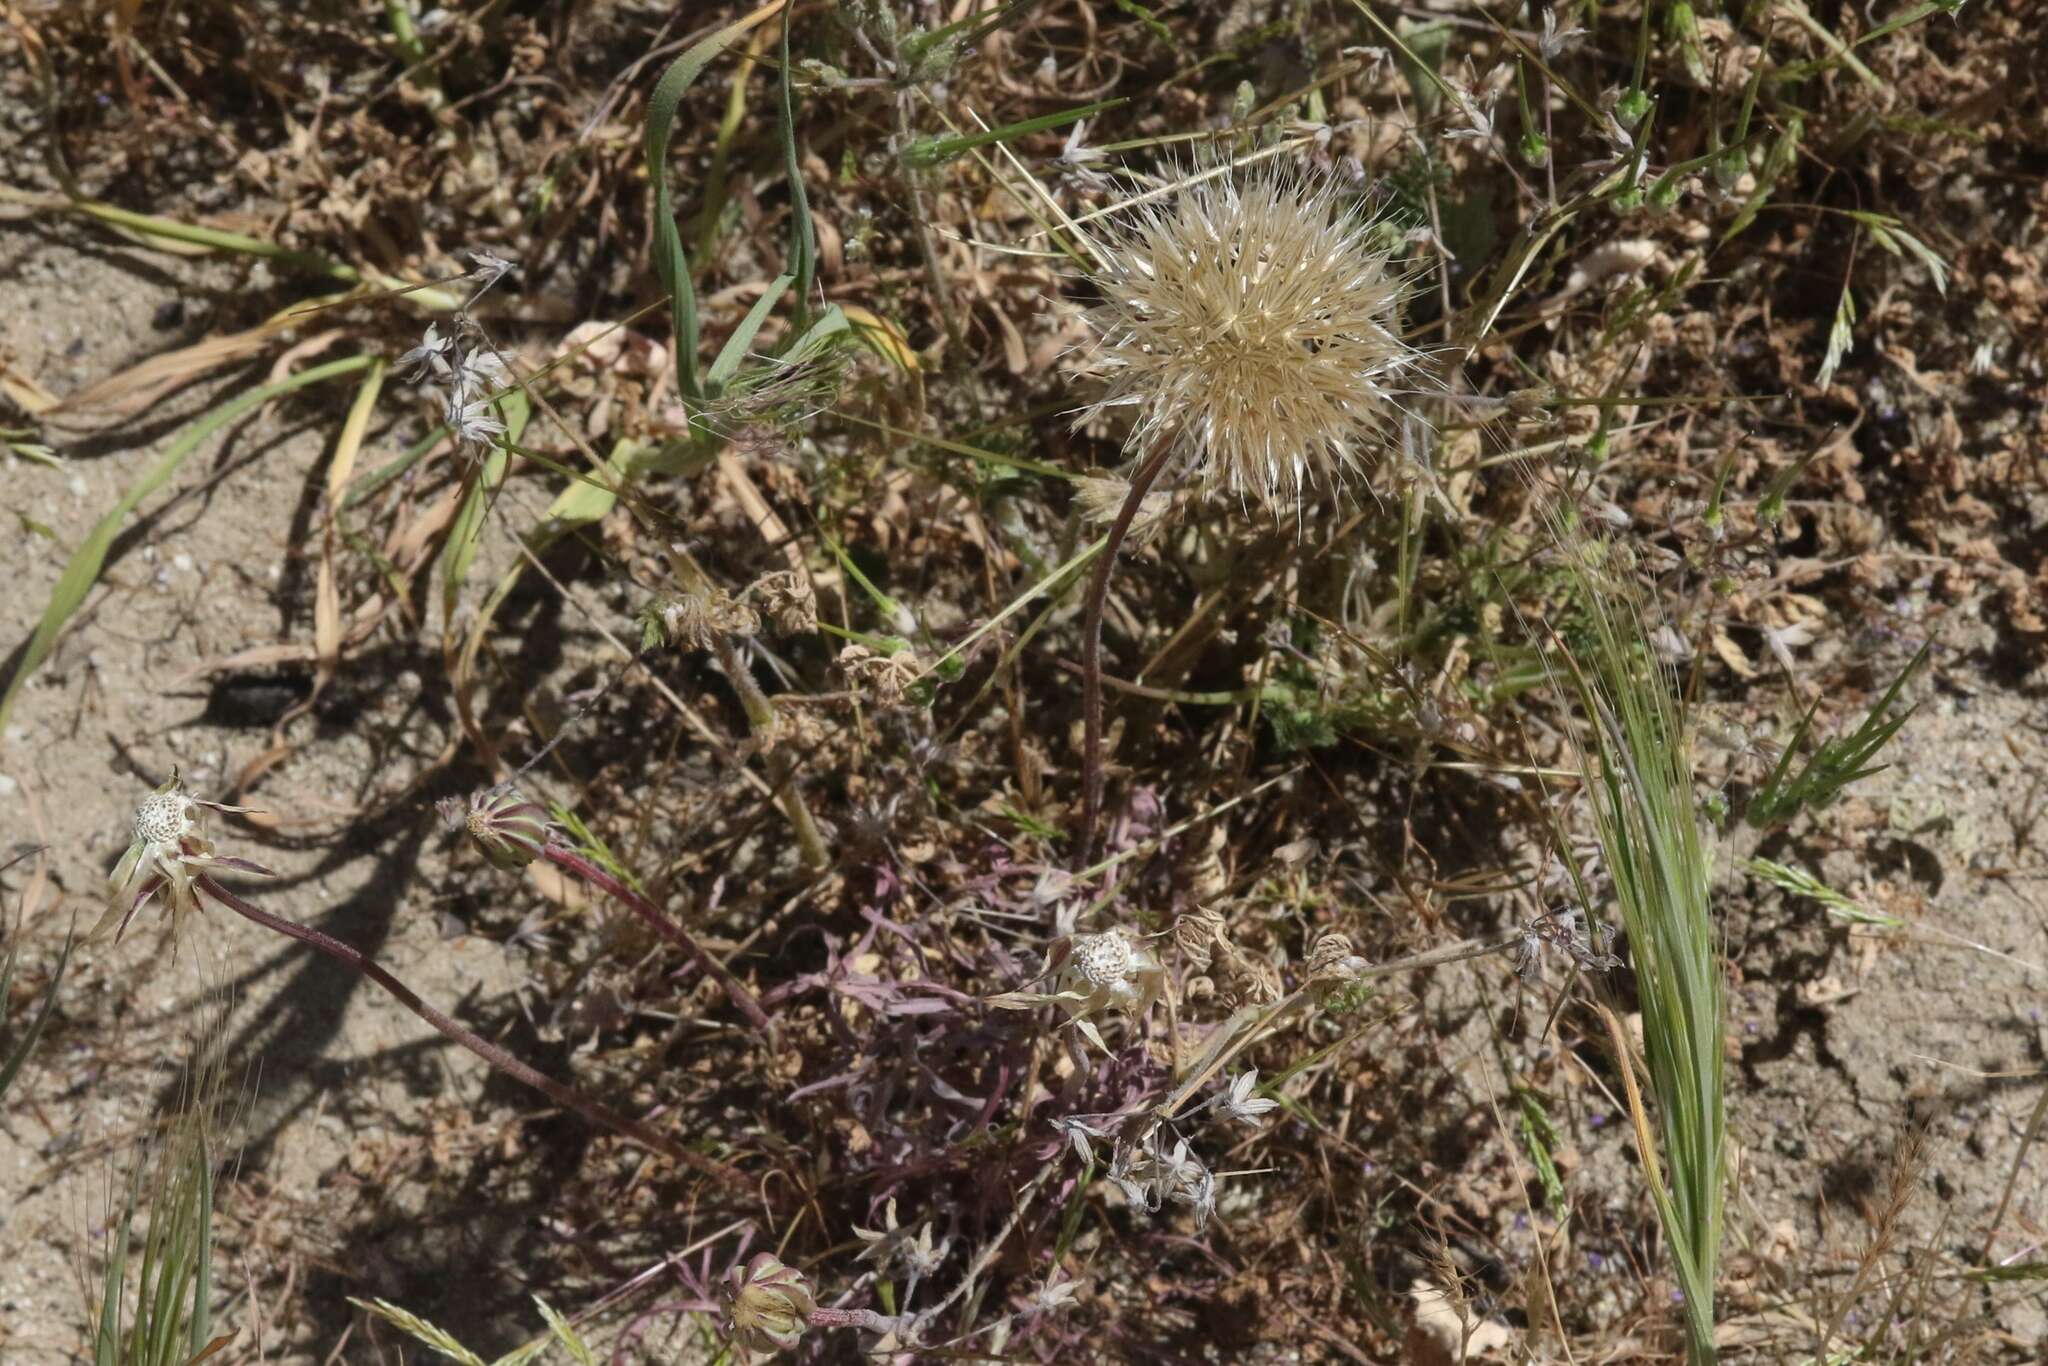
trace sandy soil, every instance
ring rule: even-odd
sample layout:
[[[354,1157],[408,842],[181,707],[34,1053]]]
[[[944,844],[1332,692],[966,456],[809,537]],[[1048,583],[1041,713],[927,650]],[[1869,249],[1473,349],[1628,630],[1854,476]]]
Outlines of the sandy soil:
[[[419,1293],[372,1225],[346,1230],[331,1219],[373,1183],[389,1217],[418,1202],[411,1167],[458,1169],[494,1135],[470,1132],[472,1117],[533,1107],[486,1082],[486,1068],[332,964],[233,916],[219,914],[174,956],[152,918],[116,947],[81,950],[60,994],[60,1010],[0,1122],[0,1167],[9,1197],[0,1231],[0,1356],[11,1362],[85,1359],[83,1259],[103,1235],[107,1199],[217,992],[233,995],[232,1053],[258,1069],[244,1081],[240,1189],[228,1199],[230,1255],[261,1281],[280,1239],[311,1260],[299,1268],[365,1296]],[[214,793],[268,747],[281,698],[235,674],[194,677],[202,663],[305,632],[306,566],[285,536],[303,529],[342,397],[326,394],[280,405],[210,441],[124,532],[102,580],[54,656],[21,696],[0,748],[0,840],[45,845],[61,900],[25,928],[24,990],[42,981],[67,924],[95,920],[105,875],[125,847],[133,805],[174,766],[199,793]],[[217,827],[216,837],[280,871],[261,902],[373,952],[421,993],[481,1024],[516,1022],[517,959],[436,906],[445,842],[427,796],[402,789],[445,742],[446,718],[421,699],[421,661],[379,657],[292,733],[293,750],[250,800],[283,823],[275,835]],[[204,333],[207,289],[224,282],[220,270],[66,235],[58,242],[17,224],[0,226],[7,267],[0,341],[21,368],[60,393]],[[65,556],[184,420],[250,382],[246,375],[217,380],[161,404],[139,430],[71,446],[62,472],[18,461],[0,472],[10,524],[0,534],[0,642],[28,638]],[[262,1307],[278,1340],[335,1341],[350,1315],[337,1294],[312,1295]],[[26,881],[26,863],[5,877],[10,907]],[[383,817],[351,825],[363,807],[390,808]],[[186,321],[159,328],[175,303]]]

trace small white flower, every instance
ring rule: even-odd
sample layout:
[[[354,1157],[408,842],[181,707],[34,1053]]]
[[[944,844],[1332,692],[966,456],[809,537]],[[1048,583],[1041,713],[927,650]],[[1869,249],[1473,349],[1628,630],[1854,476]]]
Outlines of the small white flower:
[[[1553,62],[1570,46],[1576,45],[1575,40],[1587,33],[1583,27],[1575,27],[1559,32],[1556,27],[1557,21],[1553,11],[1546,9],[1542,16],[1543,31],[1539,41],[1539,50],[1545,62]]]
[[[1132,1207],[1147,1211],[1156,1210],[1157,1204],[1143,1175],[1152,1164],[1141,1143],[1120,1140],[1113,1151],[1111,1163],[1106,1174],[1108,1179],[1118,1188]]]
[[[1446,130],[1444,137],[1451,140],[1491,141],[1495,134],[1493,112],[1501,91],[1498,87],[1484,89],[1473,95],[1452,84],[1450,89],[1468,127]]]
[[[1236,1076],[1222,1102],[1223,1110],[1239,1122],[1256,1125],[1261,1123],[1260,1116],[1278,1107],[1278,1100],[1252,1095],[1257,1086],[1258,1072],[1256,1068]]]
[[[203,808],[236,813],[252,809],[198,799],[184,791],[176,773],[141,803],[133,818],[133,840],[109,879],[106,910],[89,937],[120,936],[136,913],[162,890],[175,926],[198,907],[197,878],[218,867],[268,877],[276,873],[253,861],[216,854],[210,841],[201,834]]]
[[[1088,120],[1084,119],[1078,121],[1065,141],[1058,162],[1072,168],[1102,159],[1104,154],[1100,151],[1085,145],[1085,136]]]
[[[472,278],[480,279],[486,287],[495,283],[505,275],[516,271],[515,262],[484,251],[471,250],[466,253],[473,264]]]
[[[454,337],[441,337],[437,325],[431,323],[425,333],[421,344],[402,355],[397,363],[399,378],[408,380],[428,377],[445,382],[452,376],[457,355],[457,343]]]
[[[927,1278],[936,1273],[946,1258],[950,1245],[950,1238],[941,1240],[934,1246],[932,1233],[933,1225],[927,1220],[916,1239],[907,1241],[902,1245],[902,1255],[906,1266],[914,1276]]]
[[[451,394],[444,402],[444,421],[456,437],[459,444],[465,448],[487,446],[506,431],[504,423],[492,414],[490,400],[480,400],[464,403],[460,395]]]
[[[451,388],[455,394],[466,402],[494,395],[497,390],[505,387],[508,376],[507,367],[494,351],[479,349],[468,352],[462,357],[452,378]]]
[[[1155,1158],[1160,1194],[1163,1198],[1188,1205],[1195,1213],[1198,1229],[1205,1226],[1214,1209],[1215,1195],[1215,1179],[1213,1173],[1190,1152],[1186,1139],[1179,1139],[1171,1153]]]
[[[1072,1117],[1061,1117],[1052,1120],[1053,1126],[1084,1164],[1091,1167],[1095,1161],[1091,1139],[1109,1139],[1110,1134]]]
[[[1048,1283],[1033,1293],[1029,1312],[1040,1313],[1057,1311],[1071,1305],[1079,1291],[1087,1285],[1084,1280],[1069,1279],[1055,1283]]]
[[[856,1257],[856,1261],[883,1260],[900,1233],[895,1199],[892,1195],[887,1202],[882,1229],[876,1230],[865,1229],[855,1226],[852,1232],[866,1245]]]

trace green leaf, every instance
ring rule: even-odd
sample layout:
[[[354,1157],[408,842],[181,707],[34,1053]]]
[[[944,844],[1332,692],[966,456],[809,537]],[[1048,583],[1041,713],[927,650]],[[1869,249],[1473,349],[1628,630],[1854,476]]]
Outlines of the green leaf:
[[[475,558],[483,524],[508,468],[510,448],[519,441],[530,415],[530,401],[522,391],[509,391],[499,402],[506,430],[481,463],[449,534],[443,570],[444,592],[444,613],[452,617],[456,598]]]
[[[762,20],[750,15],[715,32],[682,54],[663,74],[650,97],[644,143],[645,160],[655,199],[653,219],[653,253],[658,273],[671,301],[679,388],[684,398],[695,404],[702,396],[697,363],[698,327],[694,289],[668,186],[667,159],[673,126],[682,98],[710,61]]]
[[[817,254],[815,227],[811,216],[796,143],[790,75],[792,69],[789,40],[793,4],[786,4],[783,10],[780,38],[780,76],[781,116],[779,130],[784,152],[786,177],[791,197],[791,239],[789,251],[789,274],[795,279],[797,290],[796,319],[800,329],[808,315]]]
[[[273,384],[263,385],[211,410],[183,430],[159,459],[94,526],[67,563],[42,617],[0,699],[0,727],[4,727],[19,689],[47,658],[65,624],[92,589],[126,518],[143,500],[162,486],[196,448],[215,432],[268,400],[323,381],[368,368],[374,358],[362,355],[317,366]]]
[[[782,274],[772,281],[722,348],[708,373],[708,392],[715,395],[731,380],[766,320],[796,277],[791,274]]]
[[[4,1096],[34,1047],[55,1005],[58,987],[62,980],[74,942],[68,935],[51,979],[35,1016],[13,1051],[0,1066],[0,1098]],[[12,978],[14,959],[11,951],[5,963],[0,966],[0,1010],[4,1010]]]
[[[643,447],[631,439],[622,439],[615,446],[607,461],[609,487],[593,478],[574,478],[547,510],[542,523],[543,530],[549,537],[600,521],[617,503],[617,490],[628,481],[631,468]]]

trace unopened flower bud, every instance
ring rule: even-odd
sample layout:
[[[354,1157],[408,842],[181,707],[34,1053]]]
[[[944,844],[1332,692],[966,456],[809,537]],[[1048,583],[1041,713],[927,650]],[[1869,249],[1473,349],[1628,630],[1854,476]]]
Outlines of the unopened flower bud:
[[[1173,941],[1199,973],[1210,967],[1215,946],[1225,941],[1223,916],[1211,910],[1199,909],[1177,917],[1172,928]]]
[[[797,1345],[815,1308],[815,1299],[802,1273],[784,1264],[770,1252],[757,1254],[744,1268],[735,1267],[729,1275],[727,1287],[728,1335],[746,1352],[769,1353]]]
[[[1355,954],[1350,939],[1341,933],[1331,932],[1322,935],[1312,944],[1307,963],[1310,980],[1315,982],[1355,980],[1367,965],[1364,960]]]
[[[549,841],[552,827],[545,808],[507,787],[475,792],[465,804],[461,798],[446,798],[437,805],[450,830],[463,829],[483,855],[496,867],[516,871],[541,855]]]

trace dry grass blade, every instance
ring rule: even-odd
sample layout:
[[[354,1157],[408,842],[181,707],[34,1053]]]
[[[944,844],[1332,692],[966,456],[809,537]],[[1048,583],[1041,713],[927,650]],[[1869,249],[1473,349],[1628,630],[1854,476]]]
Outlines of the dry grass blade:
[[[245,331],[218,336],[150,358],[64,398],[44,414],[45,420],[59,426],[79,426],[117,422],[141,413],[170,391],[263,351],[277,334],[293,323],[289,320],[275,320]]]

